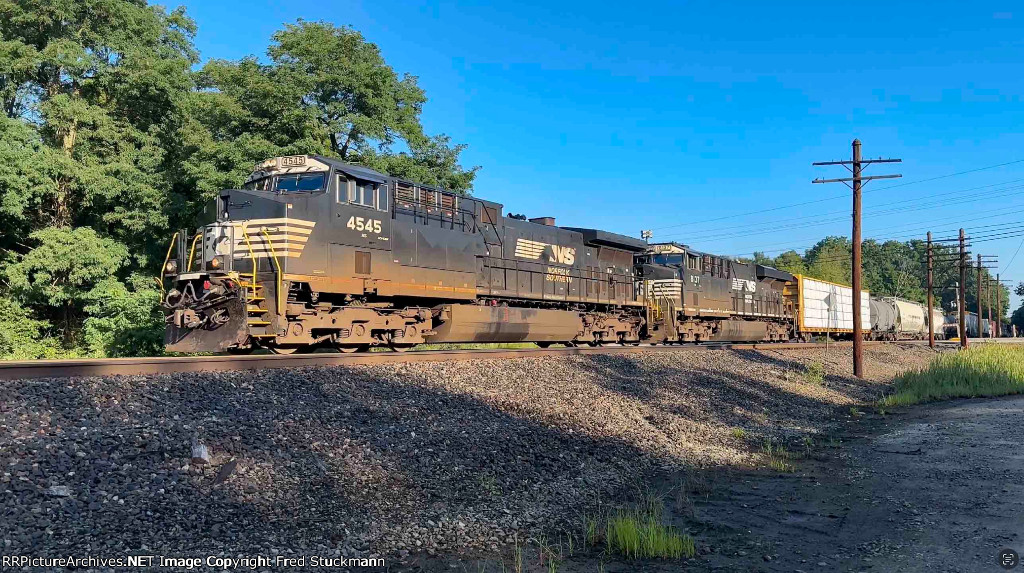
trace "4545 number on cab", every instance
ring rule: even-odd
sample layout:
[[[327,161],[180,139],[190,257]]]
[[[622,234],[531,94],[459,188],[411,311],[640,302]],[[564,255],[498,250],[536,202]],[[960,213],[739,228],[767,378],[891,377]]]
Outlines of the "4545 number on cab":
[[[362,217],[358,217],[352,216],[348,221],[346,226],[350,229],[375,233],[381,233],[381,221],[374,219],[366,219]]]

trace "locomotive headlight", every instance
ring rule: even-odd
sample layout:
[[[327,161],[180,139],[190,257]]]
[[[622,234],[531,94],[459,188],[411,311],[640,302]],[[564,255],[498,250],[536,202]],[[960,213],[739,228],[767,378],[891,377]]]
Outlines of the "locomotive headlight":
[[[220,268],[221,264],[220,258],[219,256],[215,256],[210,260],[209,264],[211,268],[216,269]]]
[[[177,260],[169,260],[165,266],[165,272],[170,273],[176,273],[177,269]]]

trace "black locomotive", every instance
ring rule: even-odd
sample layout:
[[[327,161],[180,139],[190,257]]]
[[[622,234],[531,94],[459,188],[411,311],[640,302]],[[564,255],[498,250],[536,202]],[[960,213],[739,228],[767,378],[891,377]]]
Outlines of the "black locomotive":
[[[400,351],[422,342],[487,342],[524,341],[540,343],[639,343],[647,322],[647,306],[636,294],[633,256],[643,252],[647,244],[629,237],[592,229],[559,228],[548,218],[525,220],[503,216],[500,204],[406,181],[322,156],[288,156],[269,160],[257,166],[242,188],[222,191],[210,211],[207,223],[194,233],[179,231],[168,250],[161,281],[173,280],[162,301],[167,311],[166,347],[171,351],[245,352],[260,347],[285,354],[326,345],[348,352],[385,344]]]
[[[222,191],[210,209],[207,222],[194,233],[179,230],[167,252],[160,283],[173,282],[162,301],[167,313],[166,347],[172,351],[246,352],[263,347],[282,354],[328,346],[347,353],[385,344],[398,352],[424,342],[534,342],[538,344],[667,343],[713,341],[777,341],[852,334],[852,291],[848,287],[700,252],[674,243],[650,245],[633,238],[594,229],[556,227],[553,219],[503,215],[502,204],[455,194],[321,156],[276,157],[257,166],[242,188]],[[871,332],[867,292],[862,294],[862,332]]]

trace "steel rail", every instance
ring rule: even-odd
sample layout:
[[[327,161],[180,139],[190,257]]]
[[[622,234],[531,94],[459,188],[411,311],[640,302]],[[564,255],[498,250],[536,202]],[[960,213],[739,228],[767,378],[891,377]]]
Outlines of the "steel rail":
[[[693,343],[678,345],[656,345],[553,348],[445,350],[429,350],[405,352],[376,352],[345,354],[325,353],[282,355],[245,355],[190,356],[14,361],[0,363],[0,380],[127,375],[151,375],[190,372],[215,372],[280,368],[369,365],[420,362],[484,360],[562,356],[619,355],[641,351],[656,352],[672,352],[708,349],[717,350],[775,350],[824,348],[822,343]],[[832,347],[849,347],[851,342],[831,342]],[[868,342],[873,347],[887,342]],[[918,343],[922,341],[900,341],[896,343]]]

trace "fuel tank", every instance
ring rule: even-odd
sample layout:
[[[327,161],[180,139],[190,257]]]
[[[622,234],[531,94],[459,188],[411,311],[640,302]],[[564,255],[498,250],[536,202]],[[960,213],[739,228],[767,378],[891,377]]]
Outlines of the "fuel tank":
[[[564,342],[573,340],[584,328],[578,312],[557,310],[462,304],[464,305],[444,305],[439,316],[442,323],[434,329],[435,333],[429,337],[428,343],[443,342]]]

